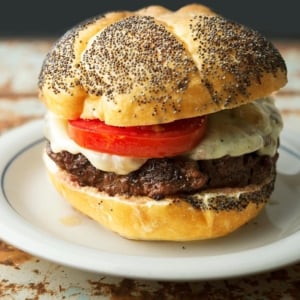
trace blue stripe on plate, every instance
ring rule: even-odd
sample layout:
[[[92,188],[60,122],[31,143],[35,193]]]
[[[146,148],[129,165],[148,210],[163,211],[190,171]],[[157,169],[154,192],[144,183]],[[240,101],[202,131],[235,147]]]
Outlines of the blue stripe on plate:
[[[25,152],[29,150],[35,146],[45,141],[45,138],[41,138],[27,145],[23,148],[18,151],[18,152],[14,154],[6,164],[1,175],[1,191],[6,201],[9,202],[6,194],[4,186],[5,176],[10,166],[14,161],[16,159]]]
[[[280,145],[280,149],[284,151],[294,157],[298,159],[299,161],[300,159],[300,154],[291,149],[284,145]]]

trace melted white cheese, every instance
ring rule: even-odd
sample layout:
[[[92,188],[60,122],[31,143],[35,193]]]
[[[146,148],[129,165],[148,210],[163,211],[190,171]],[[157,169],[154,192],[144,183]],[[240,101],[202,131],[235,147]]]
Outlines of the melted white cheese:
[[[279,134],[283,126],[279,111],[276,108],[272,99],[271,98],[261,99],[252,103],[244,105],[234,109],[225,110],[212,114],[208,116],[208,124],[206,133],[204,139],[191,151],[187,155],[190,159],[198,160],[213,159],[220,158],[227,155],[232,156],[238,156],[251,152],[258,151],[259,154],[273,156],[276,152]]]
[[[282,121],[279,113],[271,99],[267,98],[233,109],[221,111],[208,116],[208,124],[207,131],[203,140],[193,150],[186,154],[187,157],[195,160],[220,158],[226,155],[233,156],[237,156],[256,151],[260,154],[273,156],[276,153],[278,137],[282,127]],[[127,174],[137,169],[143,165],[147,159],[140,159],[102,153],[83,148],[70,139],[67,133],[67,125],[66,120],[62,119],[51,113],[46,116],[45,136],[51,143],[51,147],[53,152],[67,151],[73,154],[82,153],[90,162],[94,166],[98,169],[108,172],[114,172],[118,174]]]

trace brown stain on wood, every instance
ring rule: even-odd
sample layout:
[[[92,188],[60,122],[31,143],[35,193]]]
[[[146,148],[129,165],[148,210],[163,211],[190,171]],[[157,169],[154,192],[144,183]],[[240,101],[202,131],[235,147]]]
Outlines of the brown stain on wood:
[[[297,109],[281,109],[280,111],[283,117],[284,116],[290,116],[294,115],[300,117],[300,109],[296,110]]]
[[[10,112],[9,115],[10,115],[9,118],[3,119],[0,118],[0,135],[9,129],[20,126],[28,122],[34,120],[39,119],[42,117],[40,116],[17,116]]]
[[[0,297],[1,299],[7,296],[12,297],[8,299],[21,299],[21,298],[17,296],[20,292],[25,291],[26,291],[25,295],[30,293],[30,297],[31,298],[27,297],[24,299],[31,300],[39,300],[41,295],[46,295],[52,298],[49,299],[59,299],[59,294],[55,298],[55,291],[51,290],[48,288],[49,282],[30,283],[22,284],[12,283],[5,279],[0,280]],[[13,297],[18,297],[16,298]]]
[[[163,299],[181,300],[186,299],[192,300],[205,299],[244,299],[245,291],[251,291],[259,298],[276,299],[280,296],[289,295],[296,296],[291,299],[298,299],[300,289],[299,280],[293,280],[286,270],[278,270],[273,272],[259,275],[235,279],[207,281],[183,282],[173,282],[169,281],[163,282],[157,282],[156,288],[150,288],[151,282],[147,281],[126,279],[121,280],[118,284],[105,283],[105,277],[95,281],[90,280],[88,281],[92,288],[90,296],[95,297],[104,296],[111,300],[140,300]],[[281,284],[284,279],[285,285]],[[276,294],[278,297],[274,297]]]
[[[31,260],[33,257],[30,255],[20,250],[19,250],[12,246],[2,241],[0,241],[0,264],[8,266],[11,266],[17,269],[18,269],[20,265],[26,262]]]
[[[36,300],[40,299],[40,295],[45,295],[54,296],[55,293],[56,292],[48,288],[49,283],[46,278],[40,282],[32,282],[29,280],[24,283],[15,283],[8,280],[0,276],[0,299],[7,296],[14,297],[23,291],[27,293],[30,293],[31,297],[25,299]],[[21,265],[27,262],[34,261],[34,257],[0,240],[0,264],[8,267],[12,267],[19,272],[23,272]],[[38,275],[40,271],[36,269],[32,270],[33,274]],[[35,261],[38,262],[38,260]]]
[[[8,79],[6,82],[1,85],[0,86],[0,98],[5,98],[11,100],[15,100],[27,98],[38,98],[38,90],[36,86],[36,89],[31,91],[25,92],[18,92],[14,91],[13,86],[13,80],[15,79],[11,78],[13,79]]]

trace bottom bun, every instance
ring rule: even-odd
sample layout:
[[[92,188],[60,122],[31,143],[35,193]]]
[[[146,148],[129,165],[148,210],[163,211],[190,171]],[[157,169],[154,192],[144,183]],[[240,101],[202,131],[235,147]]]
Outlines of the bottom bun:
[[[145,240],[187,241],[216,238],[226,235],[240,227],[253,218],[262,210],[274,189],[275,173],[259,185],[252,185],[242,188],[229,188],[206,191],[190,196],[193,205],[183,198],[167,198],[157,201],[147,197],[110,196],[91,187],[82,187],[72,181],[68,173],[58,168],[54,162],[45,154],[45,161],[51,181],[63,197],[76,209],[95,220],[108,229],[128,239]]]

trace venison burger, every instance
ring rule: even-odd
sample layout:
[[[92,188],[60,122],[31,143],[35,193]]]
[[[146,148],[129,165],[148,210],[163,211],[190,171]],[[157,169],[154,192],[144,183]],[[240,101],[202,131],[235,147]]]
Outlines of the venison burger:
[[[39,79],[39,94],[49,111],[46,116],[46,137],[48,141],[44,153],[44,160],[51,180],[56,188],[71,205],[109,229],[129,239],[183,241],[214,238],[228,234],[256,216],[266,204],[274,188],[278,143],[282,122],[278,111],[269,95],[281,88],[287,81],[285,64],[281,56],[271,43],[255,31],[219,16],[204,6],[194,4],[185,6],[174,12],[159,6],[152,6],[133,12],[112,12],[81,23],[66,33],[49,52],[43,64]]]

